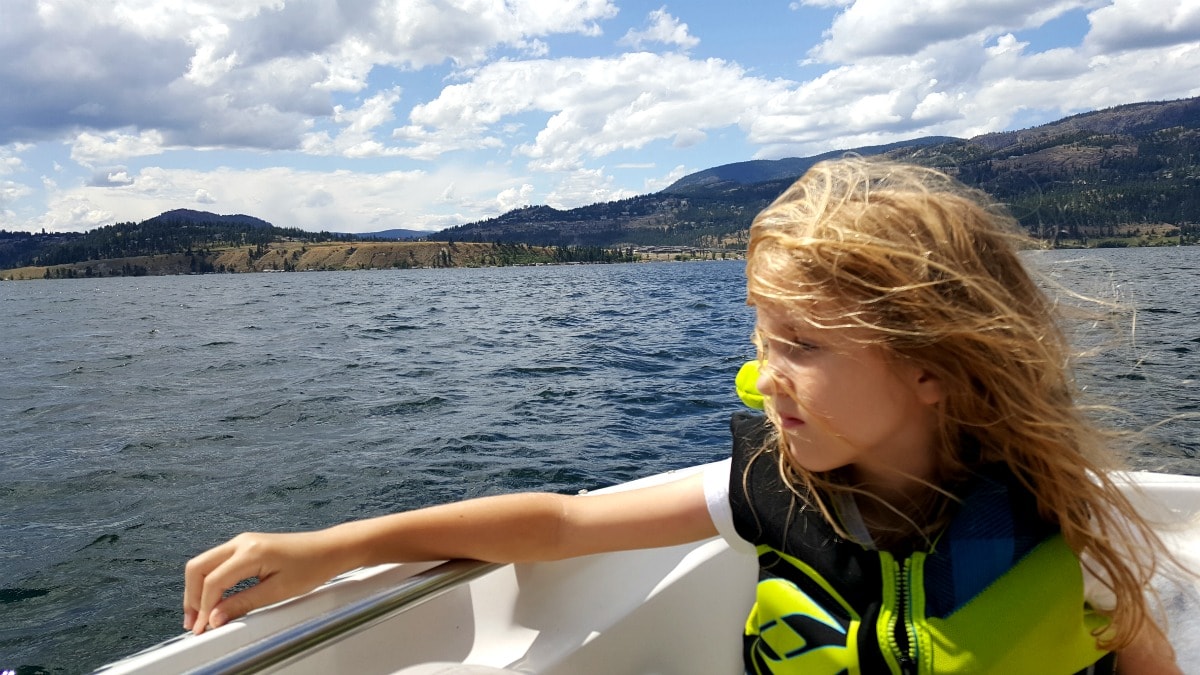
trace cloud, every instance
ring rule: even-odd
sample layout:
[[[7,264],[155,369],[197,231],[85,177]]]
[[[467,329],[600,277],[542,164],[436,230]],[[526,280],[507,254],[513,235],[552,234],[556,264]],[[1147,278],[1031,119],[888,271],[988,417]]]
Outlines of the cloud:
[[[161,154],[163,150],[163,137],[160,132],[153,130],[134,133],[130,131],[113,131],[101,133],[83,132],[77,135],[71,148],[71,158],[78,163],[87,167],[124,160],[129,158]]]
[[[1012,34],[1006,34],[999,37],[993,46],[985,48],[986,62],[980,67],[979,80],[986,83],[1003,80],[1020,81],[1065,81],[1086,74],[1090,67],[1088,58],[1077,50],[1065,48],[1059,48],[1028,55],[1025,50],[1029,43],[1019,41]]]
[[[1099,8],[1089,14],[1091,29],[1084,44],[1092,53],[1108,53],[1118,51],[1156,47],[1166,47],[1188,43],[1195,44],[1200,38],[1200,3],[1184,0],[1114,0],[1111,5]]]
[[[686,50],[691,49],[700,43],[699,39],[689,34],[687,24],[681,22],[662,7],[651,12],[648,16],[646,29],[641,31],[630,29],[618,44],[641,50],[648,44],[658,43],[668,45],[674,45]]]
[[[506,145],[500,138],[488,134],[485,129],[468,126],[451,129],[432,130],[418,125],[408,125],[393,130],[392,138],[404,144],[389,149],[393,154],[419,160],[434,160],[445,154],[457,151],[492,149],[501,149]]]
[[[313,209],[319,209],[333,205],[337,198],[329,191],[320,187],[309,192],[305,197],[302,204],[305,207]]]
[[[531,198],[535,191],[534,186],[528,183],[524,183],[520,187],[509,188],[502,191],[497,195],[496,200],[498,210],[502,213],[510,211],[517,208],[528,206],[532,203]]]
[[[698,129],[685,129],[676,134],[672,143],[672,146],[678,149],[690,147],[704,142],[708,138],[707,134]]]
[[[184,204],[207,203],[308,229],[367,231],[397,227],[433,228],[483,218],[529,202],[567,208],[666,187],[686,165],[761,157],[798,156],[935,134],[964,137],[1128,102],[1200,95],[1200,10],[1193,0],[797,0],[790,4],[796,20],[829,22],[818,43],[790,45],[803,67],[772,70],[798,79],[762,76],[763,64],[691,57],[698,38],[666,7],[633,17],[634,28],[615,40],[562,39],[563,35],[596,37],[617,12],[615,0],[197,0],[182,12],[177,4],[124,0],[103,3],[19,1],[5,4],[0,50],[0,207],[52,228],[82,229],[111,218],[141,219]],[[170,169],[200,156],[204,166],[248,161],[257,166],[301,162],[305,169]],[[1079,31],[1084,12],[1091,30],[1055,48],[1031,48],[1065,25]],[[610,53],[615,41],[633,53]],[[655,177],[653,166],[677,168]]]
[[[625,199],[636,196],[638,192],[615,186],[613,178],[605,174],[603,169],[581,169],[566,174],[548,194],[545,203],[554,208],[567,209],[582,205]]]
[[[855,0],[802,0],[789,2],[789,9],[796,11],[803,7],[834,8],[848,6],[854,4]]]
[[[938,43],[957,41],[972,36],[1010,31],[1039,25],[1070,10],[1095,4],[1086,0],[973,0],[969,2],[950,0],[910,0],[902,3],[889,0],[856,0],[836,17],[832,25],[825,33],[826,40],[811,50],[810,55],[819,61],[833,63],[848,63],[867,57],[915,55]],[[837,3],[820,3],[820,7]]]
[[[146,118],[164,117],[171,103],[162,96],[165,85],[187,66],[188,50],[183,42],[148,38],[130,32],[128,28],[96,15],[96,3],[80,3],[70,17],[59,15],[48,2],[39,16],[33,3],[19,2],[4,5],[5,39],[0,40],[0,90],[6,91],[0,102],[0,144],[18,140],[42,140],[82,126],[99,129],[123,128]]]
[[[51,209],[38,220],[38,227],[53,232],[85,231],[116,222],[114,212],[99,207],[88,199],[72,195],[65,195],[54,200]]]
[[[871,50],[870,54],[853,54],[853,62],[832,67],[816,78],[790,87],[759,108],[749,125],[748,141],[758,147],[757,157],[801,156],[928,135],[970,136],[1009,128],[1014,120],[1042,117],[1048,120],[1071,114],[1130,102],[1200,95],[1200,42],[1196,41],[1105,53],[1086,48],[1061,47],[1034,53],[1006,28],[1020,25],[1037,27],[1073,3],[1029,4],[1022,13],[996,20],[997,2],[944,5],[943,12],[919,12],[924,0],[912,6],[896,4],[872,18],[863,13],[871,3],[859,0],[836,19],[822,46],[824,57],[850,58],[850,49]],[[1166,17],[1177,26],[1188,13],[1162,7]],[[920,42],[899,36],[903,27],[925,36]],[[1085,44],[1102,44],[1089,33]],[[862,37],[849,41],[852,26]],[[1095,31],[1099,10],[1091,15]],[[1124,6],[1122,0],[1107,9]],[[967,9],[980,13],[971,18]]]
[[[5,147],[0,145],[0,176],[9,175],[14,174],[23,169],[24,164],[22,160],[18,155],[29,148],[31,146],[20,144]]]
[[[658,139],[674,139],[683,144],[697,141],[705,131],[742,123],[761,104],[786,88],[785,83],[749,76],[740,66],[717,59],[693,60],[683,55],[640,52],[610,58],[513,61],[496,62],[478,69],[468,82],[445,87],[438,98],[414,107],[404,134],[410,138],[479,139],[509,118],[530,113],[547,114],[544,125],[531,142],[521,143],[514,152],[530,159],[533,170],[574,172],[583,169],[586,159],[603,157],[619,150],[637,150]]]
[[[598,22],[613,17],[617,10],[609,0],[369,0],[347,4],[318,0],[235,2],[197,1],[181,12],[171,4],[118,0],[112,3],[7,3],[4,10],[5,37],[0,48],[0,143],[51,138],[81,129],[105,134],[119,129],[156,130],[167,144],[276,149],[298,149],[311,118],[333,115],[332,93],[362,90],[373,67],[383,65],[410,69],[448,62],[464,65],[477,64],[500,47],[546,52],[541,37],[563,33],[598,34]]]
[[[124,168],[114,168],[95,173],[87,184],[92,187],[118,187],[132,184],[133,179]]]
[[[690,169],[682,165],[678,165],[665,175],[653,178],[647,179],[644,184],[644,193],[651,193],[658,192],[674,183],[685,176],[696,171],[696,169]]]
[[[366,232],[393,228],[440,229],[442,223],[456,224],[500,213],[496,196],[514,185],[511,175],[485,167],[459,168],[445,165],[432,172],[417,171],[353,172],[344,170],[329,172],[276,168],[242,170],[227,168],[204,171],[148,167],[137,172],[130,183],[114,187],[76,186],[52,192],[46,214],[30,226],[56,231],[80,231],[119,221],[140,221],[189,203],[221,204],[223,212],[251,214],[283,227],[293,226],[312,231]],[[460,195],[448,203],[439,198],[451,184]]]
[[[22,198],[30,194],[33,191],[28,186],[8,180],[0,180],[0,209],[6,209],[9,205]]]
[[[391,151],[374,139],[375,129],[395,119],[393,107],[399,102],[401,95],[399,87],[394,87],[369,97],[358,109],[348,109],[342,106],[335,107],[331,122],[343,126],[334,138],[327,132],[307,133],[301,145],[307,153],[322,155],[338,155],[346,157],[366,157],[386,155]]]

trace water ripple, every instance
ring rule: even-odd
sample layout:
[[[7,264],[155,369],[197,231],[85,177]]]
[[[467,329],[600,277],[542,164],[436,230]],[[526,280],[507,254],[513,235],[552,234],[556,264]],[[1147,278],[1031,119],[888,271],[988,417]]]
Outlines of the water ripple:
[[[6,315],[20,319],[0,323],[6,378],[0,390],[0,513],[0,567],[0,650],[10,667],[33,664],[54,672],[83,671],[177,633],[182,564],[189,556],[240,531],[310,528],[465,497],[531,488],[572,493],[725,456],[729,414],[739,406],[730,383],[740,363],[752,356],[753,311],[746,307],[741,262],[716,263],[181,277],[46,281],[3,285]],[[1135,336],[1080,329],[1099,355],[1085,364],[1080,378],[1098,399],[1130,409],[1126,428],[1146,428],[1170,415],[1181,416],[1152,430],[1138,464],[1199,474],[1200,358],[1195,330],[1200,315],[1200,293],[1160,293],[1195,284],[1189,248],[1177,251],[1137,249],[1042,255],[1034,261],[1064,283],[1117,292],[1142,308]]]

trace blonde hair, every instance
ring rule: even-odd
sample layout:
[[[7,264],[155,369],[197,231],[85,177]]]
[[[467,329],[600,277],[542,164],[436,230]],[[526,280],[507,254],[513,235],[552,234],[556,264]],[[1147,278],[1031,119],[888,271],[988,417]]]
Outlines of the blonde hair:
[[[1105,648],[1120,649],[1145,627],[1149,611],[1143,594],[1155,572],[1155,556],[1129,556],[1146,545],[1165,556],[1166,550],[1110,476],[1119,465],[1107,444],[1110,438],[1089,420],[1077,397],[1070,369],[1071,349],[1060,327],[1055,306],[1023,266],[1017,252],[1030,244],[1010,215],[986,196],[933,169],[851,157],[817,164],[756,218],[751,228],[747,268],[749,303],[789,308],[789,319],[820,329],[841,330],[856,342],[881,346],[894,359],[915,364],[939,379],[942,390],[931,497],[921,521],[900,534],[908,538],[930,535],[947,523],[949,501],[938,493],[939,486],[949,490],[979,465],[1002,462],[1036,498],[1041,517],[1058,525],[1070,547],[1086,559],[1117,597],[1111,629],[1102,636]],[[787,452],[779,452],[781,471],[838,527],[823,496],[854,489],[835,473],[813,474],[789,461]]]

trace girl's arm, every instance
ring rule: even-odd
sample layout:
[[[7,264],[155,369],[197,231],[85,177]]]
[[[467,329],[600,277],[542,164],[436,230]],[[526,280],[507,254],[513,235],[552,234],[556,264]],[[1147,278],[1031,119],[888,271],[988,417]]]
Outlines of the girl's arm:
[[[1173,649],[1165,636],[1157,626],[1147,625],[1143,629],[1129,646],[1117,652],[1116,671],[1118,675],[1184,675],[1177,663]]]
[[[209,627],[217,627],[252,610],[306,592],[346,570],[383,563],[468,558],[496,562],[547,561],[609,551],[676,545],[717,535],[707,509],[701,472],[677,481],[635,490],[584,496],[529,493],[487,497],[338,525],[324,530],[284,534],[245,533],[190,560],[185,568],[184,628],[199,634]],[[222,600],[223,593],[239,582],[255,576],[260,583]]]

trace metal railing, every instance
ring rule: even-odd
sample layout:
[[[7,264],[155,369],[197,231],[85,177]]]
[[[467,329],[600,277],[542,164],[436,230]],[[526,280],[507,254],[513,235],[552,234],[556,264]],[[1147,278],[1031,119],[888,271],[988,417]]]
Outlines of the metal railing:
[[[364,630],[401,612],[418,605],[503,566],[499,564],[468,560],[454,560],[408,578],[399,584],[288,628],[236,650],[204,666],[188,671],[191,675],[225,675],[260,672]]]

